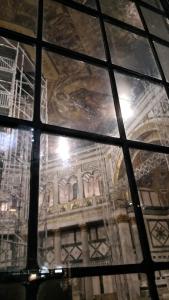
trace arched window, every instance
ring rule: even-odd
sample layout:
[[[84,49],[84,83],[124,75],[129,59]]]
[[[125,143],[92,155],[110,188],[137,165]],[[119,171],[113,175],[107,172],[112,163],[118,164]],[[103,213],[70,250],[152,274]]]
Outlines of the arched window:
[[[99,196],[103,194],[103,183],[101,175],[98,170],[97,170],[93,172],[94,184],[94,194],[95,196]]]
[[[69,180],[69,200],[77,199],[78,195],[78,185],[77,178],[76,176],[72,176]]]
[[[59,183],[59,189],[58,187],[59,193],[59,201],[60,203],[64,203],[68,202],[69,198],[69,185],[66,180],[67,179],[61,179]]]
[[[88,173],[83,174],[83,182],[84,194],[85,198],[92,197],[94,194],[94,183],[93,176],[90,172],[86,172]]]
[[[73,199],[76,199],[77,197],[78,186],[77,182],[75,183],[74,183],[72,187],[73,193]]]

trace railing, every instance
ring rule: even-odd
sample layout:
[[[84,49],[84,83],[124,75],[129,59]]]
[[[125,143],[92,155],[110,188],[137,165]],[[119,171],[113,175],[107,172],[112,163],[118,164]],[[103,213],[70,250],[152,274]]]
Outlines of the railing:
[[[9,108],[10,104],[10,98],[9,94],[6,93],[2,91],[0,91],[0,108],[7,108],[5,109]]]
[[[106,201],[104,201],[101,196],[94,196],[94,197],[79,199],[72,200],[66,203],[60,204],[58,204],[58,213],[61,214],[65,212],[72,211],[79,209],[98,206],[99,205]]]
[[[9,230],[13,231],[16,225],[17,219],[15,213],[11,211],[1,211],[0,214],[0,229],[1,227],[0,231],[1,233],[4,232],[8,233]]]
[[[14,65],[14,60],[9,58],[0,56],[0,69],[10,70],[13,69]]]
[[[92,196],[94,197],[79,199],[75,199],[65,203],[60,204],[62,203],[57,204],[57,207],[55,208],[52,206],[46,210],[46,207],[40,207],[41,213],[41,218],[43,218],[47,215],[45,214],[60,214],[69,213],[72,211],[90,208],[95,207],[96,207],[105,203],[103,196]]]

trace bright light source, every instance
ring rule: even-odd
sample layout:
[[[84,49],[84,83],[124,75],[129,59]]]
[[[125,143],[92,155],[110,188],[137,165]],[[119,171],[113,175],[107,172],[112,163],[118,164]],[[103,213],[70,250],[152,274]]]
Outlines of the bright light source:
[[[45,274],[49,273],[48,264],[47,262],[44,262],[44,265],[41,267],[40,272],[41,274]],[[41,275],[41,277],[42,277],[42,276]]]
[[[10,208],[10,212],[16,212],[16,208]]]
[[[29,280],[30,281],[32,281],[37,279],[37,274],[33,273],[31,275],[30,273]]]
[[[55,267],[54,273],[62,273],[63,271],[62,266],[59,265]]]
[[[55,269],[54,272],[57,273],[62,273],[62,267],[59,267]]]
[[[63,161],[67,161],[70,157],[69,149],[69,145],[67,139],[63,137],[60,137],[59,140],[58,146],[57,150],[60,157]]]
[[[133,116],[133,111],[131,107],[130,100],[127,95],[123,94],[120,97],[120,103],[121,109],[123,120],[125,120],[125,121],[129,119],[129,118]]]

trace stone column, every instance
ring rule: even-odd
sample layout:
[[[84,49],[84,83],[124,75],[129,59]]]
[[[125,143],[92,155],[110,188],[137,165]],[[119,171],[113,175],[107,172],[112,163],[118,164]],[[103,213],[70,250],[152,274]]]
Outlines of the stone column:
[[[53,198],[54,196],[54,208],[57,208],[59,201],[58,185],[58,179],[56,176],[55,179],[53,183],[53,187],[54,193]]]
[[[55,267],[58,266],[60,266],[62,262],[61,261],[61,238],[60,229],[56,229],[54,232],[54,247],[55,263]]]
[[[83,224],[79,227],[81,228],[81,232],[82,250],[83,264],[86,268],[88,266],[89,260],[89,253],[88,236],[87,228],[86,224]],[[90,277],[86,277],[84,280],[85,290],[85,294],[86,298],[84,299],[88,300],[92,300],[93,298],[93,292],[92,279]]]
[[[130,212],[129,215],[131,227],[134,241],[135,248],[136,254],[136,262],[140,263],[142,260],[143,259],[142,254],[140,242],[138,234],[137,226],[135,217],[134,212]],[[147,279],[146,275],[142,273],[141,275],[140,273],[140,285],[146,286],[147,284]]]
[[[113,185],[112,178],[114,178],[114,174],[112,168],[112,156],[110,152],[106,158],[105,157],[106,164],[107,176],[109,187],[109,188],[112,192]]]
[[[116,217],[118,225],[120,239],[123,262],[126,264],[135,262],[135,257],[132,242],[129,224],[129,218],[127,214],[127,212],[125,208],[118,208],[116,211]],[[140,293],[139,286],[139,282],[138,275],[136,274],[130,274],[126,276],[127,278],[128,289],[130,297],[130,300],[135,300],[139,299]]]
[[[81,169],[80,167],[77,171],[78,183],[78,197],[79,199],[83,199],[84,198],[83,191],[83,185],[82,174]]]
[[[135,248],[136,254],[136,262],[141,262],[142,260],[142,256],[141,247],[138,234],[137,226],[134,212],[130,212],[129,215],[131,227],[134,241]]]

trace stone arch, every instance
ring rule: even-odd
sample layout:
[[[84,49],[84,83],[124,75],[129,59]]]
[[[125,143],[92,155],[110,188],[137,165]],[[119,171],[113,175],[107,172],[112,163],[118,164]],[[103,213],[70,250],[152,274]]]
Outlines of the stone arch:
[[[169,127],[169,123],[167,118],[162,118],[158,119],[158,120],[153,118],[152,120],[146,121],[142,124],[138,125],[129,137],[132,140],[136,140],[140,141],[140,140],[147,143],[153,143],[160,144],[160,136],[158,130],[157,132],[156,124],[157,120],[159,125],[166,124],[167,121]],[[114,173],[115,174],[114,178],[114,182],[117,182],[119,178],[121,173],[122,173],[122,169],[124,165],[123,162],[123,158],[122,151],[118,156],[117,160],[118,160],[117,164],[116,165],[116,169]],[[134,161],[136,156],[139,151],[140,150],[136,150],[132,156],[132,161]]]

